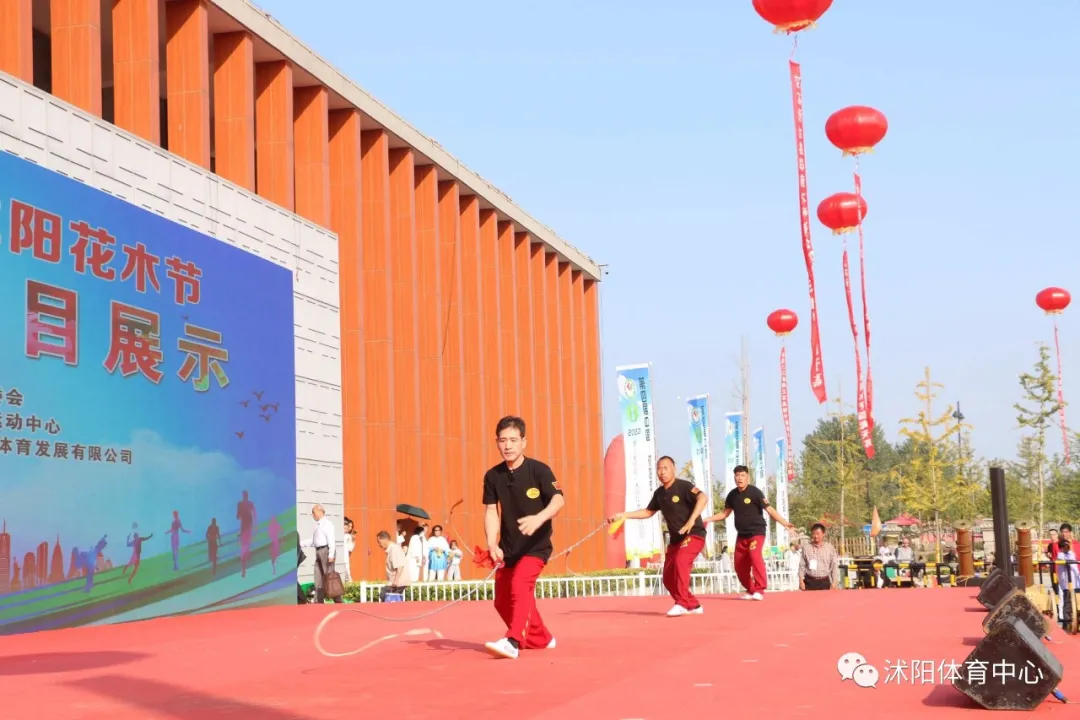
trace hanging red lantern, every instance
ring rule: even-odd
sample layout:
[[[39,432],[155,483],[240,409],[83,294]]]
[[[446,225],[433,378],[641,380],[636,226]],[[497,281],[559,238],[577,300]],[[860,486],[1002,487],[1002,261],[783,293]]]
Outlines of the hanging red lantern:
[[[888,129],[888,122],[884,114],[873,108],[862,106],[850,106],[833,113],[828,119],[825,126],[826,135],[832,144],[843,151],[844,155],[857,155],[869,152],[885,137]]]
[[[823,225],[832,230],[834,235],[838,235],[852,232],[857,228],[861,220],[866,218],[868,206],[864,198],[854,193],[840,192],[827,197],[818,204],[817,215],[819,220]]]
[[[786,355],[786,349],[782,339],[795,330],[798,324],[798,317],[794,312],[786,309],[779,309],[767,315],[767,326],[781,339],[780,366],[780,391],[782,418],[785,431],[785,438],[788,448],[791,448],[791,430]],[[787,475],[789,482],[793,482],[795,477],[794,468],[794,454],[789,450],[787,454]]]
[[[753,6],[756,12],[767,22],[773,25],[776,32],[795,33],[815,25],[817,20],[829,9],[832,4],[833,0],[753,0]]]
[[[798,319],[796,314],[792,311],[785,309],[780,309],[771,313],[767,318],[768,327],[778,336],[782,337],[787,335],[794,331],[798,324]]]
[[[1063,382],[1062,359],[1057,320],[1056,316],[1062,313],[1071,304],[1071,294],[1066,290],[1056,287],[1049,287],[1036,294],[1036,304],[1048,315],[1054,316],[1053,321],[1054,342],[1057,365],[1057,391],[1059,406],[1060,427],[1062,432],[1063,446],[1066,464],[1070,464],[1070,445],[1067,428]]]
[[[1038,293],[1036,297],[1036,303],[1042,310],[1048,314],[1060,314],[1071,304],[1071,296],[1069,292],[1061,288],[1055,287],[1049,287]]]

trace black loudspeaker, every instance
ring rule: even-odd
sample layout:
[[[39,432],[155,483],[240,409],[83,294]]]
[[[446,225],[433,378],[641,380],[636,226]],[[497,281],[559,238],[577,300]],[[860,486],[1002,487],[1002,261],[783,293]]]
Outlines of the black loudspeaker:
[[[953,683],[956,689],[986,709],[997,710],[1032,710],[1042,703],[1060,683],[1063,675],[1063,666],[1050,652],[1048,647],[1017,617],[1008,617],[997,624],[969,655]]]
[[[984,631],[989,635],[1001,624],[1013,618],[1019,619],[1037,638],[1041,639],[1050,633],[1052,626],[1050,621],[1032,602],[1024,592],[1013,589],[991,610],[982,623]]]
[[[982,584],[976,600],[990,611],[1003,600],[1014,589],[1024,590],[1026,586],[1024,579],[1019,576],[1011,578],[1002,570],[995,568],[988,576]]]

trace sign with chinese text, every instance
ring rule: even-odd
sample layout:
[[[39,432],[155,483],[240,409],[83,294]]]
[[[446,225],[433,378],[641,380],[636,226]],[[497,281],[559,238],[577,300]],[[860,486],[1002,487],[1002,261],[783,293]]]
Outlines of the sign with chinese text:
[[[725,415],[725,481],[724,494],[725,500],[730,492],[735,489],[734,471],[737,466],[744,464],[743,416],[742,412],[730,412]],[[727,517],[725,524],[725,539],[729,552],[734,552],[737,535],[735,525],[734,512]]]
[[[0,154],[0,362],[0,634],[133,620],[250,604],[295,603],[296,486],[294,337],[291,271],[8,153]]]
[[[713,515],[713,476],[711,466],[711,418],[709,406],[709,398],[707,394],[690,398],[687,403],[689,422],[691,453],[691,460],[695,485],[706,494],[709,500],[703,518]],[[706,550],[711,555],[715,546],[714,527],[712,522],[707,525]]]
[[[784,469],[787,465],[788,459],[788,451],[785,438],[776,439],[775,447],[776,459],[776,491],[775,506],[779,514],[785,519],[790,519],[788,492],[788,478]],[[777,523],[776,528],[776,546],[782,550],[786,548],[789,542],[788,529]]]
[[[635,510],[647,506],[657,485],[655,477],[656,453],[650,364],[617,367],[620,414],[624,443],[626,483],[625,503],[628,510]],[[649,520],[634,521],[624,528],[627,560],[633,561],[652,558],[663,550],[659,515]]]

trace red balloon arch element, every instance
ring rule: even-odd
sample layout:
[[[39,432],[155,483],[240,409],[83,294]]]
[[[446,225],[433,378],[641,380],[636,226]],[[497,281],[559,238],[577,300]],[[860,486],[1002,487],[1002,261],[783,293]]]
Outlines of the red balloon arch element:
[[[846,234],[856,230],[868,211],[868,206],[865,199],[855,193],[841,192],[827,197],[818,204],[817,215],[820,222],[832,231],[834,235]]]
[[[832,114],[826,122],[825,131],[830,142],[843,151],[844,156],[851,155],[856,156],[870,152],[883,140],[888,130],[888,120],[882,112],[868,106],[849,106]]]
[[[1036,303],[1045,313],[1053,318],[1054,341],[1057,364],[1058,381],[1057,386],[1058,395],[1060,423],[1063,441],[1063,446],[1066,463],[1070,463],[1070,449],[1067,429],[1063,383],[1062,362],[1058,328],[1056,316],[1062,314],[1071,303],[1071,294],[1066,290],[1056,287],[1049,287],[1036,294]]]
[[[794,465],[794,451],[791,444],[792,439],[791,430],[786,358],[786,346],[782,343],[780,352],[781,398],[781,406],[787,452],[787,466],[786,471],[789,482],[794,482],[795,478]],[[793,311],[786,309],[778,309],[768,315],[766,321],[768,326],[776,335],[782,339],[794,331],[798,324],[798,317]]]
[[[792,34],[813,27],[816,23],[832,5],[833,0],[753,0],[754,10],[767,22],[773,25],[775,32]]]

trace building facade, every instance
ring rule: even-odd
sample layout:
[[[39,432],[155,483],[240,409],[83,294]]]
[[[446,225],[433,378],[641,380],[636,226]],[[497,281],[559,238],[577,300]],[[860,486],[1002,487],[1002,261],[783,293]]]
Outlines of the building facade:
[[[483,543],[481,481],[484,471],[499,460],[494,446],[494,422],[505,414],[521,414],[529,424],[529,453],[551,464],[567,493],[567,508],[556,522],[557,547],[562,548],[591,532],[603,519],[598,266],[326,63],[255,6],[240,0],[0,0],[0,147],[294,270],[299,532],[310,532],[310,505],[321,502],[338,525],[348,515],[358,531],[350,570],[354,578],[379,579],[384,558],[373,540],[379,529],[394,532],[399,502],[420,506],[466,549]],[[552,568],[577,572],[604,567],[603,540],[599,534]],[[467,553],[463,574],[476,576]]]

